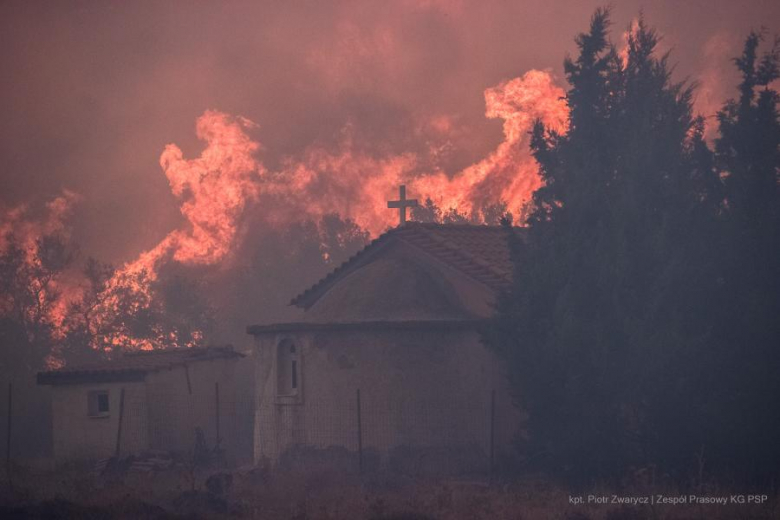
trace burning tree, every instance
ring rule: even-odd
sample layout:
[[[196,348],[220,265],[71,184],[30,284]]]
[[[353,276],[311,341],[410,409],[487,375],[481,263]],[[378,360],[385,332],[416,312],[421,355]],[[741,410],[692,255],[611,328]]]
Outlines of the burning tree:
[[[213,312],[193,274],[185,271],[176,263],[168,263],[157,272],[153,280],[144,269],[134,272],[120,271],[91,257],[86,263],[83,272],[84,281],[80,296],[70,303],[64,325],[65,333],[63,355],[66,362],[81,362],[98,357],[111,356],[124,351],[195,346],[202,344],[212,324]]]
[[[45,367],[46,362],[59,338],[63,300],[59,283],[73,259],[74,251],[60,235],[43,235],[27,244],[12,234],[5,238],[5,247],[0,254],[0,343],[3,349],[3,373],[7,379],[15,379],[23,374],[30,374]]]

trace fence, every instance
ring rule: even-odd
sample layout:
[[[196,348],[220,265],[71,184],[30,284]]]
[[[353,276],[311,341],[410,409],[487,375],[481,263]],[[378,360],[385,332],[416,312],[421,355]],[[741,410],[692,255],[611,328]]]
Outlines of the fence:
[[[149,394],[140,383],[116,383],[112,386],[100,385],[110,391],[110,414],[96,419],[87,415],[86,389],[76,386],[57,389],[52,403],[36,413],[54,414],[54,454],[60,462],[93,460],[153,451],[164,451],[188,457],[199,449],[218,455],[229,465],[244,465],[265,460],[280,467],[307,468],[326,466],[347,472],[387,471],[408,474],[444,473],[453,474],[477,473],[488,474],[499,468],[509,453],[519,424],[517,411],[506,398],[490,390],[456,401],[429,393],[378,395],[370,389],[354,389],[338,398],[332,395],[317,395],[293,404],[272,401],[258,406],[252,388],[231,392],[212,382],[186,391],[163,395]],[[14,386],[12,396],[5,387],[3,432],[7,472],[13,463],[24,463],[22,455],[31,430],[23,431],[24,394]],[[52,430],[51,420],[40,423]]]
[[[394,399],[358,389],[349,398],[325,399],[321,395],[295,404],[272,403],[257,410],[255,455],[284,467],[332,466],[347,471],[387,471],[411,474],[440,473],[491,473],[496,469],[498,460],[509,453],[518,423],[518,415],[511,403],[499,402],[495,391],[489,391],[466,402],[454,402],[427,395],[410,396]]]
[[[225,386],[218,383],[213,383],[202,392],[189,395],[180,395],[175,398],[167,397],[148,404],[147,418],[148,444],[151,450],[190,454],[197,450],[208,450],[232,466],[250,464],[252,460],[252,441],[254,425],[254,400],[251,392],[229,392]],[[137,413],[144,413],[140,409]]]
[[[14,466],[36,466],[47,467],[74,462],[84,462],[151,451],[166,451],[186,457],[191,455],[200,437],[201,446],[213,453],[218,453],[230,465],[250,464],[252,460],[252,446],[254,411],[252,391],[231,392],[213,382],[200,393],[179,392],[164,396],[149,394],[142,383],[97,383],[91,386],[65,385],[53,388],[15,383],[0,385],[0,445],[3,449],[4,467],[0,472],[3,478],[10,478]],[[109,394],[109,411],[93,415],[88,405],[90,393],[97,389]]]

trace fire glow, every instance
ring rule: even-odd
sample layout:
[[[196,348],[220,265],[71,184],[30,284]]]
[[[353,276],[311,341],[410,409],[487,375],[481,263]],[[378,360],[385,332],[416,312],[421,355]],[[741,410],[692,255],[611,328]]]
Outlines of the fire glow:
[[[196,122],[196,136],[206,144],[199,157],[187,160],[179,147],[170,143],[161,154],[160,163],[186,222],[182,228],[171,231],[161,242],[118,269],[106,285],[106,293],[94,323],[110,315],[115,302],[110,292],[122,287],[137,293],[139,304],[149,304],[152,297],[149,284],[156,279],[159,267],[169,260],[186,265],[223,265],[238,248],[245,214],[249,211],[267,226],[279,227],[305,219],[317,220],[332,212],[351,220],[374,236],[397,224],[395,213],[387,210],[386,200],[395,194],[399,184],[407,184],[411,195],[423,201],[429,199],[444,211],[453,209],[478,221],[480,208],[501,203],[516,214],[541,184],[536,163],[529,151],[528,134],[535,120],[540,119],[550,130],[565,131],[569,114],[563,89],[557,86],[549,72],[534,70],[484,91],[487,118],[503,120],[503,141],[487,157],[451,175],[439,169],[420,173],[421,158],[413,153],[376,157],[354,148],[347,132],[335,150],[311,145],[300,158],[287,158],[276,172],[265,167],[260,156],[264,147],[249,135],[258,125],[243,117],[208,109]],[[50,204],[51,217],[42,224],[25,223],[19,210],[6,213],[2,225],[3,235],[11,232],[23,238],[23,243],[34,248],[35,236],[64,229],[63,219],[77,196],[68,192]],[[109,342],[132,349],[157,348],[154,344],[120,335]],[[439,117],[429,123],[441,134],[451,131],[448,119]],[[63,307],[81,295],[76,283],[66,291]],[[160,338],[160,344],[170,343],[171,338]],[[62,327],[61,315],[56,322]]]
[[[528,149],[528,134],[534,121],[540,118],[551,130],[564,131],[567,125],[568,110],[563,89],[556,86],[550,72],[534,70],[485,91],[486,117],[503,119],[504,139],[488,157],[451,176],[439,170],[414,176],[412,172],[420,161],[414,154],[405,154],[378,159],[353,149],[347,138],[336,151],[313,147],[308,149],[301,160],[288,159],[280,171],[270,172],[256,156],[264,148],[247,134],[258,124],[211,109],[197,119],[196,134],[207,145],[198,159],[185,159],[180,148],[174,144],[167,145],[159,161],[173,192],[181,200],[180,211],[189,224],[185,229],[174,230],[156,246],[125,266],[122,272],[136,272],[143,269],[153,278],[156,263],[169,256],[180,263],[208,265],[220,262],[234,250],[243,213],[253,204],[275,208],[262,215],[268,226],[279,226],[304,218],[318,219],[327,213],[335,213],[376,235],[396,224],[394,214],[386,210],[386,201],[403,182],[417,198],[431,200],[442,209],[454,209],[469,215],[482,206],[502,202],[512,211],[517,211],[540,185],[536,164]]]

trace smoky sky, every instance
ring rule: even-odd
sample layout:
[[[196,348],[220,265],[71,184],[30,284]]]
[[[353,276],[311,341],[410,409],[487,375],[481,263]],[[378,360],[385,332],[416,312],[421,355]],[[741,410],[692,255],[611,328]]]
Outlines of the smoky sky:
[[[66,188],[83,196],[72,220],[75,237],[87,253],[115,262],[126,260],[154,244],[182,222],[178,206],[158,162],[167,143],[177,143],[187,156],[196,156],[201,148],[194,131],[195,120],[208,108],[243,116],[259,124],[251,135],[262,144],[261,159],[271,168],[315,143],[329,146],[348,128],[360,146],[378,156],[415,151],[420,145],[418,128],[444,120],[453,151],[446,168],[454,171],[482,158],[502,140],[501,121],[485,119],[484,90],[533,69],[551,70],[563,87],[563,56],[576,52],[573,40],[602,2],[575,0],[450,2],[432,0],[387,2],[3,2],[0,6],[0,93],[2,97],[0,131],[1,204],[7,207],[51,199]],[[729,63],[749,30],[767,26],[770,37],[779,28],[780,2],[689,1],[613,2],[612,40],[619,46],[623,32],[642,10],[648,23],[663,35],[662,50],[671,50],[676,77],[701,82],[697,108],[711,117],[724,97],[734,95],[736,78]]]

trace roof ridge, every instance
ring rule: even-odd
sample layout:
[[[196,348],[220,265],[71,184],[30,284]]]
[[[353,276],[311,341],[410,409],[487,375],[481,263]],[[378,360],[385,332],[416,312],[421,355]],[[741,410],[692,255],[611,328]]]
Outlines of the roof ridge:
[[[339,276],[349,267],[353,265],[363,257],[393,237],[399,238],[404,242],[420,247],[407,238],[416,235],[421,236],[444,248],[472,267],[481,270],[488,281],[480,280],[489,285],[500,284],[511,281],[511,273],[497,268],[485,259],[469,253],[452,241],[434,234],[437,229],[477,232],[488,232],[493,234],[505,231],[517,232],[524,228],[517,226],[494,225],[463,223],[442,223],[409,221],[401,225],[387,230],[371,241],[358,251],[329,272],[312,285],[292,298],[288,304],[308,308],[307,302],[312,296]],[[436,257],[434,253],[428,252],[431,256]],[[488,280],[494,277],[498,280]]]
[[[344,269],[349,264],[355,261],[370,249],[376,246],[381,242],[387,239],[388,236],[402,229],[402,226],[389,229],[372,240],[359,250],[325,275],[312,285],[291,299],[288,305],[297,305],[299,301],[334,277]]]

